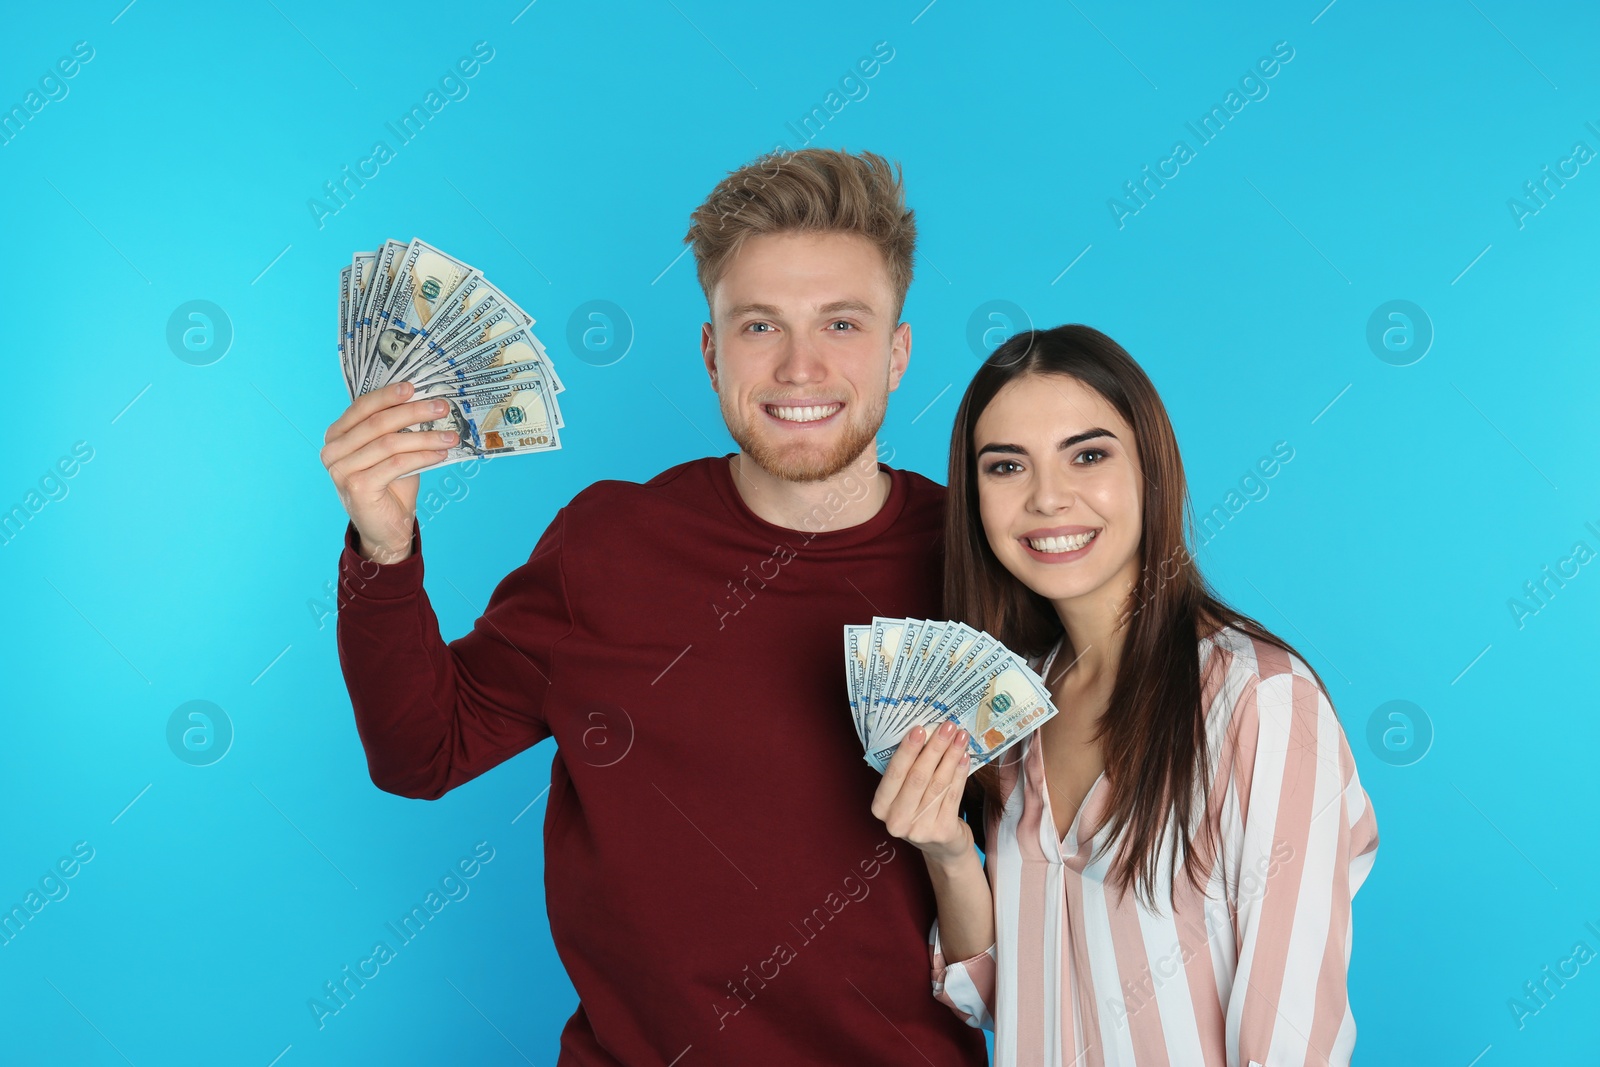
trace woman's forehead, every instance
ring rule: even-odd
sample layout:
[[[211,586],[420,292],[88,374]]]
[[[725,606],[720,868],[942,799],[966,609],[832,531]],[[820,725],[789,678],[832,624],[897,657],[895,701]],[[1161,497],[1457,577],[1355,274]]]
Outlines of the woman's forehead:
[[[1027,373],[1003,386],[980,415],[974,428],[980,433],[1001,424],[1018,429],[1066,436],[1097,427],[1112,430],[1120,439],[1130,437],[1129,428],[1115,407],[1097,391],[1075,378],[1057,374]]]

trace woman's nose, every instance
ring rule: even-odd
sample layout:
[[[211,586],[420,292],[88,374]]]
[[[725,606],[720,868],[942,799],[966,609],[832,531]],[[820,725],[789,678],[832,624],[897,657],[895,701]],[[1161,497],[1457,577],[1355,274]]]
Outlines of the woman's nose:
[[[1029,497],[1029,507],[1040,514],[1053,514],[1070,507],[1075,500],[1075,496],[1070,477],[1060,472],[1046,470],[1039,473],[1034,480]]]

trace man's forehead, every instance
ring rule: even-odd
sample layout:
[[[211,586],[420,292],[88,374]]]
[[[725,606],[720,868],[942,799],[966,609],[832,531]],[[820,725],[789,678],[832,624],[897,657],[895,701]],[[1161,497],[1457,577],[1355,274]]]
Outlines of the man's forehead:
[[[751,315],[758,315],[780,318],[788,314],[805,313],[820,316],[843,314],[853,314],[865,317],[878,315],[878,309],[870,299],[863,298],[845,298],[822,301],[817,300],[797,302],[791,307],[760,301],[748,301],[731,306],[724,310],[722,317],[728,319]]]
[[[712,293],[722,319],[751,312],[769,315],[835,314],[845,311],[886,314],[893,297],[887,267],[879,250],[862,235],[836,232],[812,233],[787,232],[752,236],[733,254]]]

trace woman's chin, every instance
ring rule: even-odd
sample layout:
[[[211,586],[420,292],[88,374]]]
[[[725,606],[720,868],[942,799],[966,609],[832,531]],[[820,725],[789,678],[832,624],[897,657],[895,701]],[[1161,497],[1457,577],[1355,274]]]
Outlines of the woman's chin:
[[[1067,574],[1049,564],[1042,564],[1030,558],[1008,558],[1000,561],[1018,582],[1040,597],[1054,604],[1090,596],[1106,584],[1106,575],[1095,573],[1076,572]]]

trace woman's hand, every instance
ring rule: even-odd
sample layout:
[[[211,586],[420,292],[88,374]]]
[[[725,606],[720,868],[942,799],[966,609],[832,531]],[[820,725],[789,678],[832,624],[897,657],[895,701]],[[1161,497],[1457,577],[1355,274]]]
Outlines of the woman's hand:
[[[946,721],[930,734],[921,726],[914,727],[891,758],[872,802],[872,814],[884,822],[889,833],[918,847],[930,863],[952,864],[972,855],[975,842],[970,828],[958,813],[971,761],[966,749],[967,732]]]

